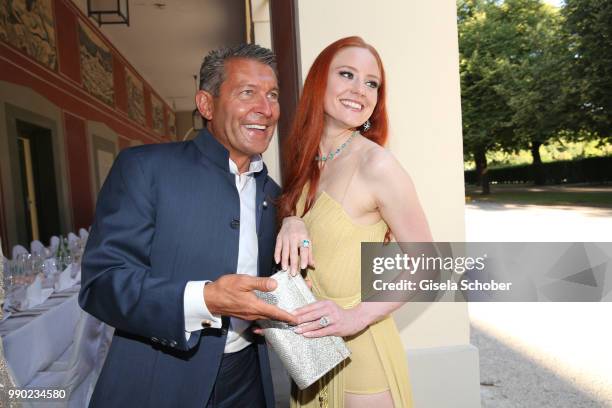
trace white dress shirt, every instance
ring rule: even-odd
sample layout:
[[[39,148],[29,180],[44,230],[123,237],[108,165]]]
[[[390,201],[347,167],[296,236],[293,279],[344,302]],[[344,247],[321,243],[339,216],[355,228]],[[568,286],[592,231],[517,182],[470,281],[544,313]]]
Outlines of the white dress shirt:
[[[263,161],[261,156],[254,156],[251,160],[248,172],[240,174],[236,164],[229,158],[229,169],[235,176],[236,187],[240,197],[240,215],[239,248],[237,268],[236,273],[257,276],[258,252],[258,239],[256,229],[256,183],[254,174],[263,170]],[[188,339],[192,332],[202,329],[202,322],[208,320],[211,328],[220,328],[222,324],[220,316],[211,315],[203,299],[204,287],[209,281],[189,281],[186,286],[184,294],[184,306],[186,338]],[[252,334],[249,329],[251,323],[231,316],[225,349],[225,353],[237,352],[249,345]]]

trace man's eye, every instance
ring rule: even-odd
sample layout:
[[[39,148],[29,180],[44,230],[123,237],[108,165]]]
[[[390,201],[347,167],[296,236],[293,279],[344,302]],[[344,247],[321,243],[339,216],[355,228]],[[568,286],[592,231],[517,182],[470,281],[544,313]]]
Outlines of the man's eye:
[[[344,77],[348,79],[353,79],[354,76],[352,72],[346,71],[341,71],[339,74]]]
[[[242,91],[241,90],[241,95],[249,96],[253,95],[253,90],[249,89],[247,89]]]
[[[279,96],[279,93],[277,92],[270,92],[268,95],[269,99],[276,100],[278,100]]]
[[[371,88],[376,89],[380,86],[379,85],[376,81],[368,81],[367,80],[366,85]]]

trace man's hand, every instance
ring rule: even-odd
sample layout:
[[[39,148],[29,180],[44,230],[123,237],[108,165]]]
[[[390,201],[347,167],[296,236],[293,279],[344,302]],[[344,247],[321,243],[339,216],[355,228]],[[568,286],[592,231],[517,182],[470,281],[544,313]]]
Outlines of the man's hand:
[[[259,335],[264,335],[264,332],[262,328],[256,325],[253,325],[252,328],[252,332]],[[305,279],[305,281],[309,289],[312,289],[312,284],[311,280],[307,279]]]
[[[274,290],[277,284],[275,280],[271,278],[257,277],[247,275],[233,274],[221,276],[215,281],[206,285],[204,292],[204,301],[210,313],[214,315],[231,316],[246,320],[270,319],[282,321],[292,324],[297,324],[297,319],[294,315],[275,306],[264,302],[258,298],[252,291],[257,290],[266,292]]]

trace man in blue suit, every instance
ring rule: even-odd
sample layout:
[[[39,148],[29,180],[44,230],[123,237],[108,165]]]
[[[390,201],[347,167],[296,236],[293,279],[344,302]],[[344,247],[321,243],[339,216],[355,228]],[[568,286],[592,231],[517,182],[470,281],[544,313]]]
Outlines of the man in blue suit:
[[[78,301],[84,310],[117,329],[90,403],[91,407],[274,407],[274,401],[267,351],[263,338],[253,335],[249,327],[252,320],[271,318],[296,324],[293,315],[257,299],[252,290],[273,291],[276,282],[267,276],[272,272],[276,214],[273,202],[279,193],[279,186],[269,177],[261,156],[268,146],[279,116],[278,87],[274,57],[271,51],[254,44],[212,51],[204,60],[200,73],[200,90],[196,96],[197,108],[208,123],[195,140],[187,142],[141,146],[125,150],[118,156],[99,195],[94,224],[83,259],[82,272],[83,281]]]

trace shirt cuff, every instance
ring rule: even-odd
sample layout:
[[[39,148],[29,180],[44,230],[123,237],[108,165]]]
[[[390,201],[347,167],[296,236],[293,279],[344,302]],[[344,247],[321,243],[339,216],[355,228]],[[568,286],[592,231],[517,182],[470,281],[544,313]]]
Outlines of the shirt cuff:
[[[213,328],[221,328],[222,324],[221,316],[212,315],[209,311],[204,300],[204,295],[205,285],[211,281],[189,281],[186,285],[184,293],[184,307],[186,340],[190,338],[191,333],[208,327]]]

